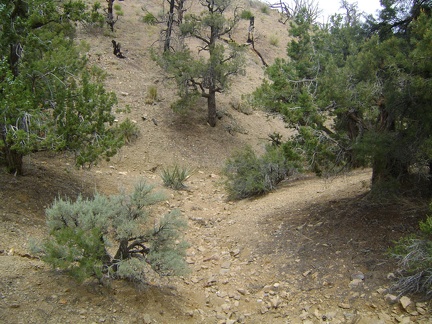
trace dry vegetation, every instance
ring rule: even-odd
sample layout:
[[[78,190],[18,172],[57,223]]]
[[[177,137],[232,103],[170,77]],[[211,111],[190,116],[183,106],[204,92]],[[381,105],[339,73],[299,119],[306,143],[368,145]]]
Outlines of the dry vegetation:
[[[218,96],[218,105],[223,117],[216,128],[206,126],[206,104],[202,102],[185,115],[177,115],[169,108],[175,97],[175,88],[150,59],[149,48],[158,45],[159,27],[142,24],[143,6],[155,13],[160,12],[160,1],[126,0],[119,3],[124,14],[115,24],[115,34],[81,31],[80,38],[90,44],[89,59],[108,73],[108,87],[119,95],[120,106],[130,105],[131,114],[118,114],[119,121],[130,117],[140,129],[139,136],[110,161],[101,163],[92,169],[76,170],[70,157],[66,155],[35,154],[25,159],[25,176],[19,177],[0,172],[0,319],[9,323],[180,323],[360,323],[430,322],[426,304],[420,301],[407,311],[399,303],[391,304],[385,299],[386,290],[392,283],[390,273],[395,270],[395,263],[387,257],[387,250],[394,240],[414,230],[425,211],[423,203],[401,202],[390,206],[382,203],[371,204],[364,198],[369,189],[370,170],[361,170],[333,178],[321,179],[311,176],[298,176],[283,183],[277,191],[259,199],[228,202],[222,184],[221,168],[229,154],[248,143],[261,152],[272,132],[278,132],[286,138],[289,134],[280,118],[257,111],[242,112],[238,107],[242,95],[251,92],[261,81],[265,74],[261,61],[251,50],[247,55],[247,74],[234,80],[231,91]],[[162,278],[148,272],[149,285],[138,289],[128,282],[116,282],[109,286],[101,286],[93,281],[79,286],[65,275],[52,270],[28,253],[29,238],[37,239],[46,235],[44,209],[58,196],[91,195],[95,190],[107,194],[117,193],[123,188],[129,189],[141,176],[167,192],[170,198],[158,207],[161,212],[178,207],[187,218],[189,225],[185,235],[190,244],[187,259],[191,272],[189,276],[177,278]],[[242,4],[256,15],[256,47],[269,63],[284,53],[287,39],[286,25],[278,23],[278,12],[262,13],[260,2],[247,2]],[[163,188],[161,176],[162,169],[175,164],[195,170],[186,182],[187,190],[179,191]],[[238,43],[247,39],[247,22],[242,20],[233,37]],[[121,43],[126,59],[119,59],[112,54],[111,39]],[[278,46],[270,45],[277,38]]]

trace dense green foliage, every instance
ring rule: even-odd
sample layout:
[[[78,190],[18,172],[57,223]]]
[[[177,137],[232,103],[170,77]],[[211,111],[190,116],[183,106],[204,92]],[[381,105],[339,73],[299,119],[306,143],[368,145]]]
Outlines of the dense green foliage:
[[[225,185],[227,191],[230,199],[242,199],[267,193],[275,189],[277,184],[283,180],[295,170],[300,167],[296,164],[298,157],[291,155],[289,160],[287,157],[289,149],[285,146],[281,147],[277,146],[268,146],[265,153],[261,156],[257,156],[250,146],[246,146],[243,150],[239,151],[226,161],[224,171],[227,178]]]
[[[22,157],[30,153],[41,150],[71,150],[75,155],[77,165],[92,164],[100,157],[111,157],[124,142],[113,129],[114,118],[111,111],[117,100],[114,94],[106,91],[103,85],[104,73],[98,69],[88,67],[85,56],[81,54],[86,47],[75,42],[75,23],[100,24],[104,17],[98,13],[98,4],[89,10],[83,1],[20,0],[12,1],[0,0],[0,7],[0,135],[0,157],[11,172],[22,173]]]
[[[428,215],[425,221],[420,222],[419,226],[421,233],[420,235],[412,235],[403,238],[397,242],[395,246],[391,251],[391,255],[398,260],[399,270],[399,277],[397,282],[393,288],[402,294],[413,293],[420,293],[425,294],[428,298],[432,298],[432,216]],[[432,212],[432,203],[429,208]]]
[[[150,266],[158,273],[164,275],[171,275],[183,273],[187,269],[184,259],[186,244],[181,238],[181,229],[187,225],[177,210],[173,210],[161,217],[157,217],[151,213],[150,207],[165,198],[162,194],[152,192],[153,187],[142,181],[135,186],[133,193],[114,196],[107,196],[96,194],[91,200],[80,197],[74,202],[68,199],[58,199],[46,210],[47,222],[51,235],[45,240],[40,248],[42,259],[56,269],[65,270],[80,281],[93,277],[100,279],[119,278],[124,278],[142,282],[146,281],[145,274]]]
[[[432,137],[431,80],[432,65],[429,57],[432,50],[431,31],[431,1],[412,1],[408,7],[405,1],[383,1],[384,8],[377,20],[370,17],[363,23],[354,5],[350,7],[349,15],[336,15],[325,27],[312,24],[301,13],[292,21],[290,31],[292,39],[287,48],[287,59],[279,59],[267,69],[268,79],[255,92],[252,98],[254,104],[265,109],[282,113],[288,125],[297,130],[296,135],[289,140],[291,144],[305,159],[307,166],[318,174],[329,173],[352,167],[369,166],[373,168],[373,184],[385,182],[402,183],[413,169],[420,169],[432,160],[431,141]]]

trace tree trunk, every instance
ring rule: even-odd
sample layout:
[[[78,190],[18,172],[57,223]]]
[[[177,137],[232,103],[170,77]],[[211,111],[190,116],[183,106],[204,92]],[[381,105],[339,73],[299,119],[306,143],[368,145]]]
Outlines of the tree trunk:
[[[167,24],[166,37],[164,43],[164,52],[168,52],[170,49],[170,43],[173,25],[174,18],[175,0],[169,0],[170,5],[168,19]]]
[[[129,258],[130,255],[128,247],[128,240],[126,239],[124,239],[120,241],[120,244],[118,249],[114,257],[114,260],[123,260]]]
[[[409,173],[409,165],[399,159],[392,157],[385,157],[384,160],[377,159],[373,162],[372,169],[373,170],[372,177],[372,185],[380,183],[393,181],[402,182],[406,177]]]
[[[114,21],[113,8],[113,4],[114,0],[106,0],[108,4],[107,13],[107,19],[106,21],[108,25],[109,25],[112,32],[114,32],[114,25],[116,21],[115,19]]]
[[[7,169],[10,173],[14,173],[17,175],[22,175],[23,173],[23,155],[13,150],[8,146],[3,147],[3,151],[5,158]]]
[[[208,103],[208,122],[211,127],[215,127],[216,125],[217,118],[216,101],[216,91],[210,89],[209,92],[207,99]]]

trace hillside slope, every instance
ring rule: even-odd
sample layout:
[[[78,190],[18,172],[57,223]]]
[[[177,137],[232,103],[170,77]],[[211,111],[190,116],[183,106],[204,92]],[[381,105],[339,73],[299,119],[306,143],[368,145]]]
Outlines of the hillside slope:
[[[129,118],[136,122],[140,130],[139,137],[108,162],[103,162],[90,169],[76,170],[69,154],[38,153],[25,159],[26,175],[18,178],[0,171],[0,318],[7,323],[362,323],[427,323],[431,321],[426,303],[418,302],[405,309],[399,303],[389,304],[385,297],[392,282],[390,273],[395,269],[394,261],[388,259],[387,250],[394,240],[414,230],[426,209],[403,202],[397,205],[372,204],[364,198],[369,190],[370,170],[360,170],[332,178],[319,178],[309,175],[298,176],[282,183],[277,191],[263,197],[235,202],[227,201],[221,171],[224,161],[233,151],[248,144],[260,153],[268,141],[268,134],[279,131],[286,139],[290,133],[280,118],[257,110],[245,115],[231,106],[261,83],[264,73],[262,62],[251,50],[247,54],[247,74],[234,79],[231,90],[218,96],[218,104],[223,116],[215,128],[206,125],[206,104],[204,100],[184,116],[176,115],[170,108],[177,90],[150,58],[149,48],[157,45],[160,27],[142,24],[142,6],[153,12],[160,12],[160,2],[139,0],[118,1],[124,14],[115,25],[115,34],[80,31],[79,37],[90,44],[88,59],[108,73],[107,87],[119,95],[119,107],[130,106],[131,114],[118,114],[118,120]],[[158,207],[159,213],[179,207],[189,224],[185,234],[190,246],[187,253],[190,275],[178,278],[162,278],[148,272],[149,284],[140,288],[129,282],[114,282],[109,286],[101,286],[94,281],[79,285],[63,274],[53,270],[29,254],[29,238],[39,239],[46,235],[44,210],[58,196],[90,195],[95,191],[112,195],[123,189],[129,189],[141,178],[146,178],[170,198]],[[278,22],[278,12],[261,13],[261,2],[242,2],[243,7],[256,15],[256,46],[268,63],[285,54],[285,46],[288,41],[287,26]],[[160,169],[177,163],[194,169],[185,191],[174,191],[163,188],[160,176]],[[243,20],[233,36],[237,42],[245,41],[248,24]],[[112,52],[112,38],[121,43],[126,59],[116,58]],[[151,104],[147,103],[147,92],[153,85],[157,88],[159,100]],[[199,8],[196,0],[191,2],[192,10]],[[277,47],[271,44],[275,38],[279,39]]]

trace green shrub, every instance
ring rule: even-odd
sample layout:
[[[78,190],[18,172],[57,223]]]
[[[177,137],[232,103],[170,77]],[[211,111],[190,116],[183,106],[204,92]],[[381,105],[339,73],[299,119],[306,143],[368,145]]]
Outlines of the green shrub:
[[[117,4],[116,3],[113,7],[116,14],[116,15],[121,16],[125,15],[124,14],[123,10],[122,9],[121,5]]]
[[[265,194],[275,189],[277,184],[286,178],[293,169],[289,164],[284,152],[281,147],[268,146],[264,156],[258,157],[249,145],[228,159],[225,165],[224,172],[227,177],[225,185],[227,191],[231,199],[243,199],[249,197]]]
[[[401,239],[396,243],[390,254],[398,260],[399,272],[399,277],[393,289],[401,294],[417,293],[421,293],[430,299],[432,298],[432,216],[427,216],[426,220],[419,223],[421,234],[408,236]],[[432,212],[432,203],[429,208]]]
[[[139,133],[139,129],[137,125],[128,118],[117,127],[116,131],[119,137],[123,139],[125,143],[129,143],[136,139],[138,137]]]
[[[278,36],[272,35],[270,37],[270,44],[273,46],[277,47],[279,44],[279,39],[276,37]]]
[[[270,11],[269,12],[269,7],[266,5],[262,5],[260,9],[262,13],[266,14],[268,15]]]
[[[158,22],[157,18],[151,13],[149,12],[145,14],[142,19],[143,22],[149,25],[154,25]]]
[[[153,187],[141,181],[135,187],[133,193],[114,196],[107,196],[96,194],[93,198],[87,199],[80,197],[75,201],[58,199],[46,210],[47,224],[49,228],[50,234],[34,252],[38,252],[43,260],[56,269],[64,270],[80,281],[93,277],[106,280],[111,279],[127,279],[145,283],[145,274],[149,267],[161,275],[172,275],[184,273],[186,269],[184,258],[187,246],[181,237],[181,229],[187,225],[178,210],[174,210],[161,217],[157,217],[150,212],[150,207],[166,198],[158,193],[153,193]]]
[[[240,17],[241,19],[250,20],[253,16],[252,12],[248,10],[243,10],[240,15]]]
[[[145,102],[147,104],[152,104],[158,101],[158,90],[156,86],[154,85],[152,85],[148,87]]]
[[[173,167],[168,168],[164,168],[162,171],[161,177],[165,186],[173,189],[178,190],[185,189],[184,181],[189,177],[191,173],[190,170],[184,167],[179,167],[178,165],[174,165]]]

